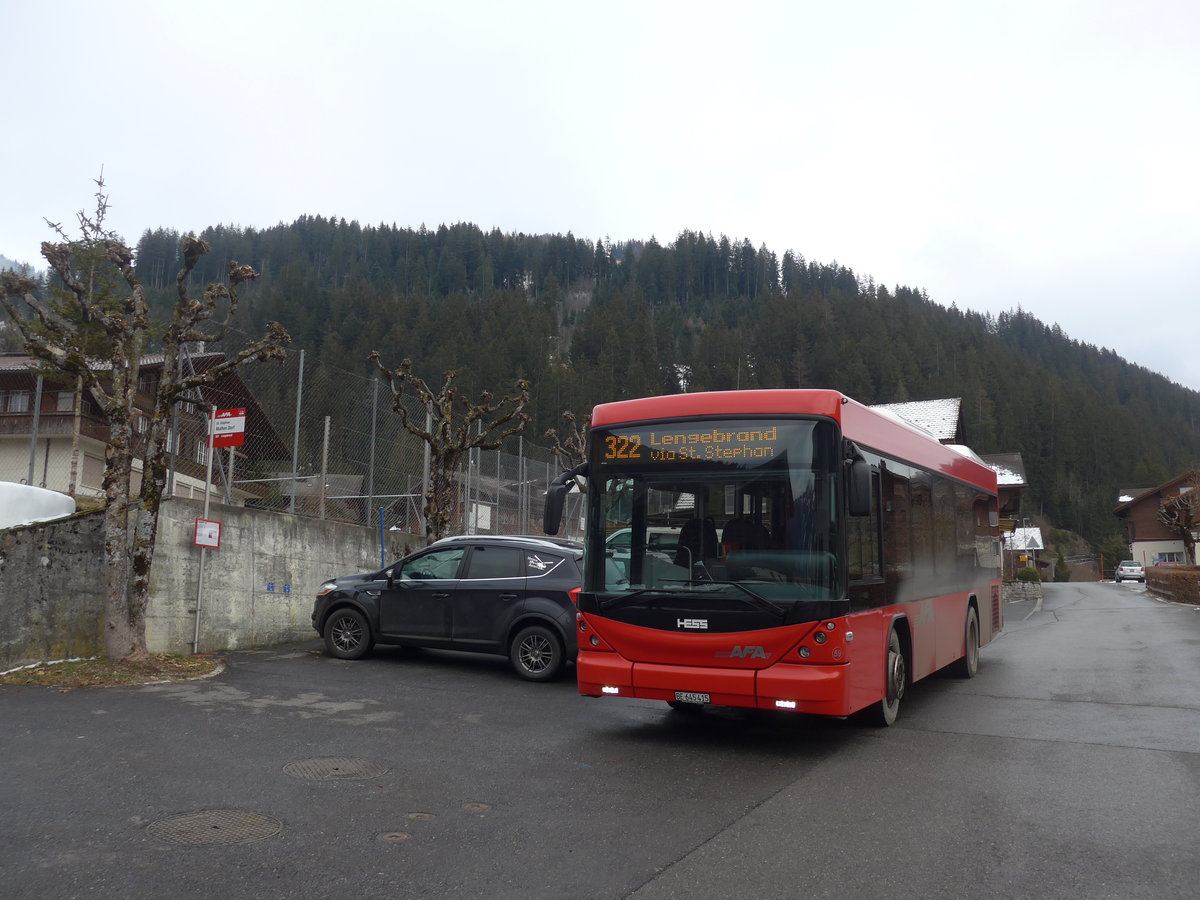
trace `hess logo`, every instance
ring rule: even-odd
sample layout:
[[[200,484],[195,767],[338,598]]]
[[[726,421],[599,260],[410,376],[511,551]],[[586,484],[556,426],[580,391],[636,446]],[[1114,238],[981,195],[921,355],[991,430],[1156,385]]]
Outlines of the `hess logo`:
[[[708,630],[708,623],[707,619],[685,618],[687,619],[677,619],[677,626],[679,629],[694,630]]]
[[[736,645],[729,651],[720,651],[715,654],[715,658],[750,659],[767,659],[768,655],[762,646],[753,646],[749,645],[745,646]]]

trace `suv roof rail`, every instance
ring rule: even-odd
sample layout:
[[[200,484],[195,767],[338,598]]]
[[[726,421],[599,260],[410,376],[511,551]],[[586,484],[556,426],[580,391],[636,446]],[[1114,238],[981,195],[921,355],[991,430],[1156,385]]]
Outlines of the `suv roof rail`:
[[[582,549],[582,541],[571,539],[532,535],[478,535],[457,535],[444,537],[434,542],[430,546],[446,543],[478,541],[491,541],[533,544],[561,549]]]

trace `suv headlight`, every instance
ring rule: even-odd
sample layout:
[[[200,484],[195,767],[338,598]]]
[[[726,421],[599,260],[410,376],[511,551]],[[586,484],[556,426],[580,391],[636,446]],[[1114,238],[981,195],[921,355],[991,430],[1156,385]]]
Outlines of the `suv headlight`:
[[[317,591],[316,596],[320,597],[325,595],[337,588],[337,583],[332,580],[321,585]]]

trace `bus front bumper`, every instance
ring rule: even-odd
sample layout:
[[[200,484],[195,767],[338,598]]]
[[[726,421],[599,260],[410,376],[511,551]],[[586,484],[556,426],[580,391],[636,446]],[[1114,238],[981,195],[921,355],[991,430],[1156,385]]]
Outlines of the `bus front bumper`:
[[[617,696],[667,701],[704,702],[693,699],[707,697],[710,705],[793,711],[812,714],[842,716],[851,714],[847,665],[778,663],[763,669],[634,663],[613,652],[589,652],[581,650],[576,661],[579,692],[586,696]]]

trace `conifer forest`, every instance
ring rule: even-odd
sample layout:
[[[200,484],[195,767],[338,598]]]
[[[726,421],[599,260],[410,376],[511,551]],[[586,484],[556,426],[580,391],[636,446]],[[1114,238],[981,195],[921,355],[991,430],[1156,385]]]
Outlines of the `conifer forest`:
[[[263,230],[215,226],[198,235],[213,246],[195,275],[200,283],[222,279],[228,259],[251,264],[262,276],[243,291],[242,330],[257,334],[270,319],[284,323],[298,348],[340,367],[370,375],[369,354],[375,349],[394,366],[407,357],[426,379],[456,369],[464,391],[503,391],[520,377],[532,383],[530,439],[537,440],[570,409],[583,421],[594,404],[622,398],[686,391],[797,387],[833,388],[869,404],[960,397],[965,440],[977,453],[1021,452],[1029,480],[1022,515],[1040,514],[1096,544],[1118,533],[1113,511],[1121,488],[1152,487],[1200,463],[1200,395],[1102,348],[1079,342],[1021,309],[1021,297],[1013,297],[1011,311],[994,317],[943,305],[917,288],[880,285],[848,268],[727,238],[684,231],[669,244],[580,240],[570,234],[534,235],[487,232],[469,223],[417,229],[310,216]],[[167,228],[144,232],[137,246],[137,274],[164,310],[174,299],[181,235]]]

